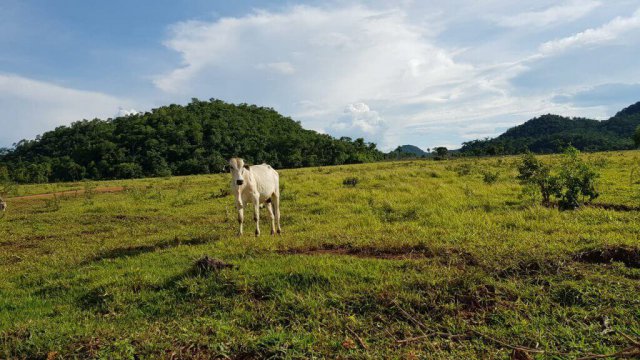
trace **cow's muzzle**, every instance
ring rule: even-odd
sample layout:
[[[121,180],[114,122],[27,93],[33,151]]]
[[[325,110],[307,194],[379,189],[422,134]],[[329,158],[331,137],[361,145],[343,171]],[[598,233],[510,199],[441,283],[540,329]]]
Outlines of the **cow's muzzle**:
[[[238,185],[243,185],[244,181],[242,180],[237,180],[236,183]]]

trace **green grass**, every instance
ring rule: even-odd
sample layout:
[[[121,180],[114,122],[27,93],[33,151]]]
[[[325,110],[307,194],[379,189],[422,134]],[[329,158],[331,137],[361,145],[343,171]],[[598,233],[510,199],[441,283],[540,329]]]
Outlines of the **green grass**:
[[[14,196],[106,186],[127,186],[121,193],[64,195],[55,199],[8,199],[9,211],[0,221],[0,358],[44,358],[55,355],[66,358],[267,358],[509,358],[513,351],[499,342],[563,353],[558,359],[588,353],[610,353],[630,345],[623,335],[640,336],[640,269],[634,261],[605,263],[579,261],[576,255],[588,250],[621,249],[640,257],[640,183],[630,174],[640,163],[640,151],[584,154],[600,171],[598,204],[626,206],[617,210],[592,207],[563,212],[537,205],[535,201],[521,195],[521,187],[515,179],[517,157],[431,161],[408,161],[281,171],[283,236],[235,236],[237,225],[232,196],[221,196],[220,189],[227,189],[230,175],[180,177],[107,182],[20,186]],[[195,262],[205,254],[237,266],[206,276],[192,271]],[[407,343],[402,340],[438,332],[456,336],[431,336]],[[252,210],[248,209],[245,231],[253,233]],[[484,181],[485,172],[498,173],[497,181],[489,184]],[[269,231],[265,209],[261,213],[263,235]],[[544,161],[557,162],[558,156],[548,156]],[[543,359],[553,354],[530,354]]]

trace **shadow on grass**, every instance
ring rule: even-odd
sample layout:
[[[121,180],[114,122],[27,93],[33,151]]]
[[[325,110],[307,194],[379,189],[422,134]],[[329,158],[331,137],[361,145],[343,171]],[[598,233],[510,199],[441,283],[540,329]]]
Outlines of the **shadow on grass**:
[[[129,246],[107,250],[83,261],[82,264],[86,264],[107,259],[115,259],[136,256],[143,254],[175,247],[182,245],[199,245],[217,241],[221,237],[218,235],[203,235],[188,239],[183,239],[176,237],[171,240],[166,240],[150,245]]]

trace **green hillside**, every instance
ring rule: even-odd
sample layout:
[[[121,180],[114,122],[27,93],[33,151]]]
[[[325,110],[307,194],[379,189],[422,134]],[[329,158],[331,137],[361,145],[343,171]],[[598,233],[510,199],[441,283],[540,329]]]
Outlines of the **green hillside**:
[[[402,158],[421,157],[425,157],[429,155],[429,154],[418,147],[413,145],[401,145],[386,155],[390,158]]]
[[[168,105],[143,114],[104,120],[83,120],[45,133],[33,140],[21,140],[14,149],[0,151],[0,175],[20,183],[35,183],[89,179],[114,179],[216,173],[222,171],[228,157],[241,156],[249,163],[267,162],[278,168],[359,163],[381,159],[383,154],[377,150],[375,144],[365,143],[363,139],[336,138],[301,128],[300,123],[281,115],[272,109],[245,104],[235,105],[218,100],[202,101],[195,99],[186,106]]]
[[[528,150],[537,153],[554,153],[569,145],[573,146],[583,151],[600,151],[632,149],[634,145],[632,138],[634,131],[640,124],[640,101],[622,110],[608,120],[601,121],[583,118],[570,118],[549,114],[534,118],[521,125],[511,128],[501,135],[492,139],[476,140],[464,143],[461,151],[467,155],[519,154]]]

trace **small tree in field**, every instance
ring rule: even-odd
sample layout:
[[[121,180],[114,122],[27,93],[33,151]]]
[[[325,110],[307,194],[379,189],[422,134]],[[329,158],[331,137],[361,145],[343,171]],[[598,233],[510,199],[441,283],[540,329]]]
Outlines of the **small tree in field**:
[[[447,148],[445,147],[435,147],[434,150],[436,154],[436,159],[444,159],[448,156],[449,152]]]
[[[574,209],[578,207],[583,203],[589,202],[598,197],[599,195],[595,188],[595,181],[599,175],[595,171],[592,167],[587,164],[579,157],[580,151],[570,145],[565,151],[559,176],[562,185],[557,194],[560,200],[560,207],[564,209]]]
[[[550,174],[550,167],[542,162],[531,153],[529,152],[523,156],[521,163],[518,167],[519,174],[518,179],[524,184],[539,189],[542,196],[542,202],[544,206],[549,206],[551,202],[551,196],[559,191],[559,183],[558,178]]]
[[[595,181],[598,176],[594,169],[584,162],[579,156],[580,152],[575,148],[570,146],[565,150],[558,175],[552,175],[550,167],[542,162],[531,153],[528,153],[524,155],[518,168],[519,173],[518,178],[525,185],[538,189],[542,197],[542,203],[546,206],[550,205],[552,196],[556,197],[559,201],[559,205],[561,209],[574,209],[585,203],[593,200],[599,195],[595,188]]]

